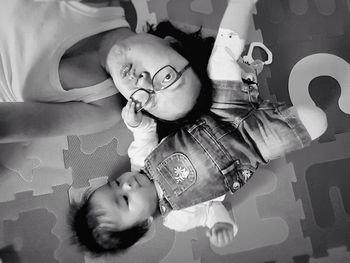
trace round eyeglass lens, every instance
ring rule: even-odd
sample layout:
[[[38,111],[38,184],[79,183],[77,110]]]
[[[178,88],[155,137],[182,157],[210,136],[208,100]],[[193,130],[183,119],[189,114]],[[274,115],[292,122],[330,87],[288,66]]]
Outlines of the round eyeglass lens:
[[[159,71],[154,77],[153,82],[153,86],[156,91],[166,88],[176,81],[178,76],[178,74],[172,67],[168,66]]]
[[[137,105],[138,103],[140,104],[140,108],[142,108],[147,104],[149,100],[151,95],[146,91],[141,89],[137,91],[131,96],[132,101],[136,103]]]

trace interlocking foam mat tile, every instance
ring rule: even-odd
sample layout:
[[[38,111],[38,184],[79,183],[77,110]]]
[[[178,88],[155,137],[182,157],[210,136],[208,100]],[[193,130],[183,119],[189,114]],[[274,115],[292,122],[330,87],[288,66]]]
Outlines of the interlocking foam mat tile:
[[[70,244],[66,216],[70,195],[77,193],[115,173],[130,170],[127,148],[133,138],[123,123],[104,132],[86,136],[74,136],[35,140],[30,142],[0,145],[0,262],[13,263],[61,262],[66,263],[144,262],[155,263],[199,262],[206,263],[238,262],[242,263],[285,262],[305,263],[324,262],[339,263],[350,262],[350,198],[349,194],[350,184],[350,80],[350,5],[348,0],[259,0],[251,20],[248,42],[255,41],[263,42],[273,52],[274,60],[259,76],[261,96],[274,100],[286,101],[288,105],[313,104],[323,109],[327,115],[329,127],[323,136],[309,147],[289,154],[262,167],[248,185],[233,196],[228,195],[223,203],[229,208],[239,227],[239,232],[233,243],[224,248],[217,248],[210,245],[203,228],[194,229],[184,233],[176,233],[162,226],[158,219],[147,239],[124,254],[96,259],[84,254]],[[152,23],[168,19],[185,28],[197,28],[201,26],[206,34],[215,34],[227,3],[225,0],[133,0],[135,1],[120,1],[126,12],[126,16],[133,29],[140,31],[147,20]]]

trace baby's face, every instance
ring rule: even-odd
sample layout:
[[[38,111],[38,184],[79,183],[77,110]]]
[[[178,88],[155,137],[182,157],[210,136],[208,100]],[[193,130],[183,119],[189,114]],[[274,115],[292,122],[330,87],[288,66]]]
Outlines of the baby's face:
[[[179,72],[184,69],[189,62],[171,47],[167,41],[158,37],[148,34],[136,34],[119,42],[111,50],[107,58],[107,64],[111,75],[116,86],[121,94],[127,99],[138,89],[141,88],[148,90],[153,90],[152,80],[158,71],[168,65],[172,66],[175,70]],[[188,68],[174,84],[165,89],[153,94],[151,102],[144,109],[153,115],[161,119],[172,121],[184,117],[194,106],[200,93],[201,85],[200,80],[194,72],[192,68]],[[160,79],[164,85],[167,83],[169,74],[163,75],[159,73]]]
[[[154,214],[157,208],[157,203],[158,199],[156,190],[153,182],[149,180],[147,176],[143,174],[134,172],[128,172],[123,174],[118,178],[97,189],[90,198],[90,201],[95,215],[96,215],[101,227],[110,227],[116,230],[121,231],[129,228],[140,222],[144,221]]]

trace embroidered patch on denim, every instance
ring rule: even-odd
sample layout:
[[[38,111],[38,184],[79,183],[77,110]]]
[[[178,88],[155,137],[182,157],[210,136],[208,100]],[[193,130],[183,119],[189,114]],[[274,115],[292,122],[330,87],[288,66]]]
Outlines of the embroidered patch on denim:
[[[181,153],[174,153],[168,157],[157,166],[157,169],[161,175],[158,179],[162,185],[165,185],[171,189],[171,192],[178,196],[180,195],[195,183],[197,176],[196,171],[187,156]]]
[[[187,178],[189,174],[189,170],[184,167],[178,166],[174,168],[174,172],[175,176],[174,179],[175,179],[177,183],[183,182],[185,178],[186,179]]]
[[[252,173],[250,170],[245,169],[244,171],[243,169],[241,173],[245,182],[251,177]]]

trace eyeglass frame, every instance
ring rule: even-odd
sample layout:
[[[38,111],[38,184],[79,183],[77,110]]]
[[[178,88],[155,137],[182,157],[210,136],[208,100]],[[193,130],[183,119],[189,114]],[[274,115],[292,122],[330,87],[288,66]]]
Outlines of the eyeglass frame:
[[[170,65],[166,65],[159,69],[154,75],[151,80],[151,84],[153,89],[151,90],[143,88],[140,88],[136,90],[131,94],[129,98],[133,101],[136,101],[133,99],[133,95],[139,91],[142,90],[149,94],[148,100],[147,100],[141,108],[136,111],[136,112],[140,112],[150,101],[153,95],[159,92],[168,88],[181,78],[181,77],[185,71],[189,68],[190,68],[190,64],[188,63],[182,70],[178,71],[172,66]],[[160,89],[159,90],[155,89],[153,82],[157,74],[167,67],[169,67],[176,72],[176,77],[174,81],[170,84],[167,86],[163,87]]]

